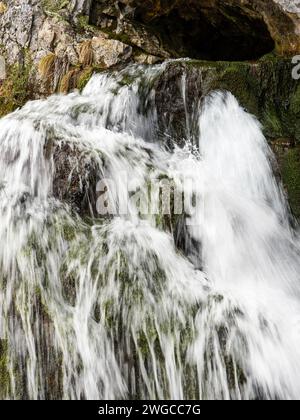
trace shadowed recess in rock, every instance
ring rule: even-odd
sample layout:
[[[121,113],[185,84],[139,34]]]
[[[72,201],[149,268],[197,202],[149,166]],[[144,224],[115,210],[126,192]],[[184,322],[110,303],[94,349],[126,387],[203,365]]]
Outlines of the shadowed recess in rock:
[[[160,40],[165,50],[170,52],[172,56],[214,60],[243,60],[256,59],[274,50],[275,43],[269,31],[267,24],[258,12],[244,10],[240,5],[227,3],[217,6],[215,1],[208,1],[202,2],[191,0],[190,1],[164,2],[151,1],[141,2],[115,2],[116,11],[102,5],[106,2],[93,1],[90,16],[91,23],[96,24],[103,23],[103,16],[110,17],[114,15],[129,18],[137,24],[142,24]],[[123,3],[128,3],[135,7],[134,12],[129,8]]]
[[[213,14],[209,14],[204,10],[194,11],[190,9],[175,9],[168,14],[154,19],[148,24],[155,32],[159,34],[164,45],[171,51],[177,51],[180,55],[199,59],[218,60],[243,60],[256,59],[273,50],[275,45],[266,25],[263,20],[255,17],[251,18],[242,14],[241,10],[236,8],[227,8],[225,12],[220,11]]]

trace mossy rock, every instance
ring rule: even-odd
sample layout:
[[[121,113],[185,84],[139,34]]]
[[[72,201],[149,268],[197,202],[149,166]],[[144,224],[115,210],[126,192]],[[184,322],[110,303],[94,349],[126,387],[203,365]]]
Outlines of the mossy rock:
[[[300,217],[300,146],[296,146],[298,147],[292,148],[285,153],[282,159],[282,163],[281,168],[283,182],[288,194],[290,205],[295,216],[299,219]]]
[[[300,138],[300,123],[299,125],[300,119],[300,82],[298,82],[297,88],[291,97],[290,105],[289,109],[288,118],[288,122],[293,128],[294,126],[294,135],[297,140],[299,140]]]
[[[45,13],[47,14],[54,15],[58,14],[58,15],[62,12],[67,9],[70,3],[70,0],[42,0],[42,7]]]
[[[8,352],[7,341],[3,339],[0,339],[0,399],[4,399],[6,398],[9,391],[10,385],[10,379],[8,369]]]
[[[32,96],[30,81],[30,77],[32,70],[32,63],[30,57],[26,55],[23,63],[10,66],[7,71],[7,77],[0,86],[0,118],[12,112],[16,109],[23,106]]]
[[[222,66],[221,63],[217,77],[211,81],[210,90],[224,89],[229,91],[239,99],[240,103],[247,107],[250,112],[257,115],[259,114],[259,105],[257,92],[259,88],[259,82],[255,72],[255,68],[250,69],[249,65],[242,63],[232,63]]]
[[[185,111],[185,105],[182,98],[182,78],[185,77],[186,83],[186,99],[188,111],[192,111],[192,106],[194,102],[214,90],[228,90],[236,97],[242,106],[257,117],[263,126],[265,134],[268,139],[275,139],[279,137],[293,137],[300,142],[300,129],[298,125],[300,110],[300,85],[291,77],[292,65],[290,61],[272,55],[272,59],[267,59],[255,62],[216,62],[196,60],[170,62],[156,84],[156,102],[160,115],[166,115],[167,126],[171,127],[171,134],[177,135],[179,141],[184,136],[186,116]],[[161,129],[166,128],[161,123]]]

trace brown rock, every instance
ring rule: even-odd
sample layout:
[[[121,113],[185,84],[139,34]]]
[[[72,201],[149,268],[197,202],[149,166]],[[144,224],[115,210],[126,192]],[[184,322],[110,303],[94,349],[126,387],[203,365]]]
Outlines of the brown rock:
[[[121,63],[119,62],[126,63],[132,55],[132,48],[129,46],[117,40],[107,39],[103,36],[98,37],[93,37],[91,44],[93,52],[94,58],[94,62],[96,65],[100,65],[104,68],[109,68],[114,66]]]

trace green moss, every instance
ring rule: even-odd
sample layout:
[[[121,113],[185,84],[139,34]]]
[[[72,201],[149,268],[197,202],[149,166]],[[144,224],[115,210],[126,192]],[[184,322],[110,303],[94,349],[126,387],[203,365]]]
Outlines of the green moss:
[[[241,105],[258,118],[263,126],[266,137],[272,141],[280,137],[287,137],[294,138],[300,143],[300,84],[291,77],[292,68],[291,61],[277,57],[275,53],[271,53],[262,58],[261,60],[255,63],[241,62],[209,62],[194,60],[187,62],[182,62],[181,65],[188,68],[188,71],[200,70],[202,77],[202,91],[204,95],[212,90],[223,89],[227,90],[233,93],[239,101]]]
[[[68,273],[68,267],[64,264],[60,272],[61,279],[62,293],[64,299],[67,304],[73,307],[75,307],[76,304],[77,294],[76,290],[77,282],[76,274],[72,273]]]
[[[257,115],[259,112],[258,106],[257,85],[257,81],[255,77],[249,77],[249,68],[242,66],[233,66],[231,65],[224,71],[221,77],[222,87],[232,92],[247,109],[251,112]]]
[[[296,147],[291,149],[287,152],[283,158],[282,169],[282,176],[284,185],[288,193],[290,204],[293,212],[296,217],[300,219],[300,147]]]
[[[8,72],[8,76],[5,80],[0,88],[0,117],[12,112],[16,109],[23,106],[30,98],[31,94],[30,84],[29,79],[31,73],[32,67],[32,63],[30,57],[26,55],[23,65],[16,64],[9,67]]]
[[[299,125],[300,117],[300,83],[298,82],[297,86],[294,92],[291,97],[289,111],[287,117],[287,122],[289,126],[290,133],[300,144],[300,123]]]
[[[77,227],[74,223],[70,223],[70,221],[63,219],[59,219],[57,220],[56,220],[54,225],[56,234],[60,234],[63,238],[65,241],[70,242],[74,241],[76,239]]]
[[[115,329],[117,321],[116,322],[115,309],[115,304],[113,299],[111,298],[104,302],[103,307],[103,312],[105,319],[105,324],[109,331],[113,331]],[[97,317],[100,319],[100,316]]]
[[[89,23],[89,16],[85,15],[81,15],[77,17],[77,27],[79,31],[89,32],[93,33],[97,33],[99,30],[97,27]]]
[[[38,236],[34,233],[32,233],[28,239],[27,244],[23,247],[22,252],[23,256],[27,258],[34,257],[37,265],[39,267],[43,267],[45,263],[47,256],[46,257],[46,252],[40,244]]]
[[[160,364],[164,364],[164,358],[160,342],[159,335],[155,321],[153,316],[149,314],[144,320],[142,328],[137,333],[137,349],[141,354],[145,361],[146,360],[151,358],[151,347],[153,347],[156,357]]]
[[[195,60],[192,60],[182,64],[190,69],[198,68],[201,72],[203,76],[203,93],[205,94],[213,90],[227,90],[231,92],[248,111],[258,116],[260,112],[259,108],[260,84],[260,75],[258,70],[252,64],[245,62],[227,62]]]
[[[59,15],[60,12],[64,10],[69,6],[70,2],[70,0],[42,0],[42,7],[46,14],[54,15],[57,14]]]
[[[300,119],[300,84],[299,84],[296,90],[292,96],[291,101],[290,108],[293,114],[297,115]]]
[[[8,352],[7,341],[2,339],[0,339],[0,399],[4,399],[6,398],[9,391],[10,385],[10,380],[8,368]]]
[[[85,87],[91,78],[95,70],[93,67],[86,67],[80,74],[77,83],[77,88],[82,92]]]
[[[263,119],[262,117],[264,132],[267,137],[273,138],[284,137],[285,133],[285,132],[281,118],[281,117],[278,113],[274,104],[267,104],[265,111],[264,109]]]
[[[260,62],[269,62],[271,61],[276,62],[279,58],[276,52],[276,50],[275,50],[271,52],[267,54],[266,54],[259,59]]]

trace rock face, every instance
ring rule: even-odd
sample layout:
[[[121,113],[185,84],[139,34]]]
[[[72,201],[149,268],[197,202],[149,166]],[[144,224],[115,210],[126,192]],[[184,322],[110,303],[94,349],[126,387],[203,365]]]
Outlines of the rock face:
[[[284,10],[285,10],[292,13],[300,13],[300,4],[298,0],[275,0],[275,2],[282,6]]]
[[[161,76],[156,82],[155,88],[156,94],[155,100],[159,115],[167,116],[161,124],[160,131],[164,133],[169,130],[171,138],[183,139],[186,131],[186,108],[189,114],[193,119],[193,106],[195,109],[195,99],[199,97],[199,101],[213,90],[228,90],[238,99],[241,105],[251,113],[257,116],[263,126],[265,134],[271,142],[279,138],[289,138],[296,142],[300,142],[299,120],[300,116],[300,90],[299,83],[291,77],[292,66],[289,60],[263,61],[256,63],[235,63],[225,62],[187,61],[183,60],[169,63]],[[184,95],[186,102],[182,100],[184,87]],[[189,124],[193,127],[193,120]]]
[[[124,28],[125,22],[131,22],[136,28],[143,24],[150,33],[154,34],[161,40],[163,49],[173,56],[186,56],[204,59],[218,59],[233,60],[254,59],[274,49],[281,55],[291,55],[297,53],[300,49],[299,33],[300,29],[299,8],[293,1],[275,0],[206,0],[202,1],[194,0],[161,1],[157,0],[122,0],[118,2],[93,0],[91,7],[90,18],[93,23],[105,25],[116,33]]]
[[[126,62],[129,58],[136,61],[152,62],[167,58],[188,56],[192,58],[215,60],[236,60],[255,59],[275,49],[279,55],[288,56],[300,52],[300,9],[297,1],[275,0],[171,0],[162,1],[156,0],[36,0],[6,0],[0,2],[0,52],[6,59],[8,64],[22,62],[25,52],[29,53],[34,64],[51,52],[64,63],[65,71],[79,64],[81,43],[96,37],[101,39],[102,53],[95,54],[93,65],[105,68]],[[122,43],[109,43],[109,37]]]
[[[16,65],[22,67],[26,64],[31,66],[30,75],[31,82],[34,86],[35,96],[43,96],[58,90],[65,91],[75,86],[86,75],[86,68],[94,66],[100,69],[106,69],[121,63],[124,64],[131,57],[132,51],[131,47],[117,40],[110,40],[108,35],[96,28],[90,27],[83,15],[89,11],[89,4],[85,1],[63,1],[59,0],[51,1],[45,0],[41,1],[31,0],[13,0],[9,3],[1,2],[0,13],[0,40],[1,46],[0,53],[5,59],[9,70],[11,66]]]

